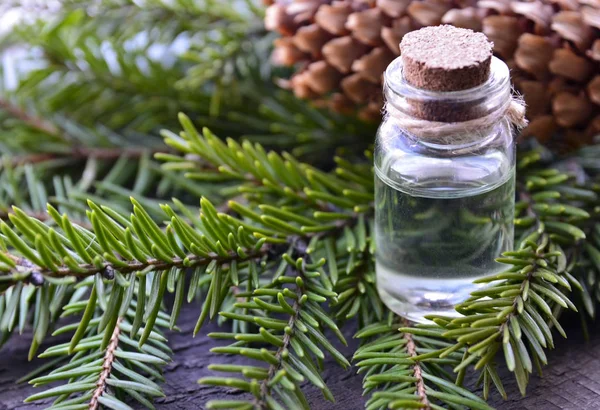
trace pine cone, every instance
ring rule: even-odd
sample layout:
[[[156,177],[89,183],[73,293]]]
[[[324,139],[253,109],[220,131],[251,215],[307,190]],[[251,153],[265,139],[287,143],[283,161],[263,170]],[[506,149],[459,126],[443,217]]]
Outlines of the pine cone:
[[[283,37],[275,41],[273,60],[279,64],[299,67],[297,71],[289,81],[279,81],[283,86],[291,88],[299,98],[308,98],[337,112],[350,113],[354,111],[365,120],[379,121],[382,102],[381,89],[382,74],[389,62],[400,53],[399,43],[406,33],[424,26],[444,23],[484,32],[494,43],[494,53],[509,65],[516,88],[523,94],[528,106],[528,115],[531,121],[523,136],[532,135],[543,141],[558,141],[560,135],[565,146],[579,146],[600,131],[600,1],[596,0],[270,0],[265,20],[266,29],[279,32]]]

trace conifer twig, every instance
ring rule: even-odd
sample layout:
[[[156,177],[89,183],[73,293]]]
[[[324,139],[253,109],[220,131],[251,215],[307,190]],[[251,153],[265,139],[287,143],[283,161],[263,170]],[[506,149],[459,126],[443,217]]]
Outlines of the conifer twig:
[[[124,317],[119,317],[116,324],[111,338],[106,350],[102,366],[102,370],[98,379],[97,387],[94,391],[89,404],[89,410],[97,410],[99,404],[98,400],[102,395],[106,388],[106,381],[110,375],[115,358],[115,352],[118,346],[119,341],[119,337],[121,330],[120,325]]]
[[[285,333],[282,341],[282,345],[276,352],[275,356],[279,363],[270,365],[268,371],[268,377],[262,382],[260,387],[262,399],[257,404],[260,409],[267,409],[269,408],[264,400],[265,397],[269,395],[269,382],[281,368],[282,364],[282,357],[283,353],[289,350],[291,339],[293,333]],[[295,301],[292,307],[295,313],[290,318],[288,322],[288,326],[294,333],[295,329],[295,323],[298,318],[300,309],[300,305],[298,301]],[[299,300],[301,298],[302,294],[297,287],[296,292]]]
[[[75,271],[67,266],[61,266],[56,270],[46,269],[34,271],[36,274],[46,276],[59,278],[69,276],[75,276],[81,278],[89,277],[101,272],[113,272],[117,271],[123,274],[140,271],[149,267],[161,271],[173,268],[192,268],[209,264],[213,261],[224,263],[236,260],[249,260],[259,258],[268,253],[271,246],[265,243],[258,251],[249,252],[246,258],[242,258],[236,253],[230,252],[228,256],[220,256],[216,254],[211,254],[207,257],[202,257],[195,255],[188,255],[186,258],[174,257],[171,262],[167,262],[153,258],[148,258],[146,262],[142,262],[135,260],[129,261],[122,265],[116,264],[106,261],[102,268],[92,264],[79,264],[80,271]],[[32,272],[32,263],[23,258],[15,258],[16,266],[8,275],[4,274],[0,274],[0,280],[12,276],[14,277],[14,283],[9,283],[12,285],[21,281],[27,280],[29,276],[23,274],[23,272]],[[189,262],[186,265],[185,259]]]
[[[431,408],[427,395],[425,387],[425,383],[422,374],[422,369],[419,361],[415,360],[413,367],[413,374],[417,381],[415,382],[416,388],[416,392],[424,406],[423,409],[430,410]],[[417,356],[416,345],[412,334],[403,332],[403,337],[406,341],[406,344],[405,348],[410,357],[413,358]],[[403,326],[410,326],[410,323],[405,319],[403,319]]]
[[[292,330],[283,334],[282,345],[277,350],[275,356],[278,362],[277,364],[270,364],[268,371],[268,376],[261,384],[260,390],[261,392],[261,399],[258,404],[261,409],[268,409],[267,403],[265,401],[265,397],[269,396],[269,382],[282,367],[283,354],[289,350],[292,336],[295,331],[296,322],[299,315],[301,306],[299,302],[303,294],[300,287],[297,284],[295,292],[297,297],[292,306],[294,313],[288,320],[288,327]],[[293,243],[294,249],[298,255],[303,257],[306,256],[306,245],[299,239],[295,239]],[[301,276],[303,276],[300,270],[294,269]]]

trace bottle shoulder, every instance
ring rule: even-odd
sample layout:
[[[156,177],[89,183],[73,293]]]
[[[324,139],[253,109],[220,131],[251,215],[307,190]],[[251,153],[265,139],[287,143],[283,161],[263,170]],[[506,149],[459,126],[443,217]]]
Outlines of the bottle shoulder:
[[[473,143],[453,146],[431,144],[407,134],[401,129],[388,121],[384,121],[379,128],[375,146],[375,167],[378,177],[392,184],[412,190],[422,186],[438,186],[452,188],[484,186],[490,184],[496,184],[501,180],[505,180],[514,169],[515,161],[515,146],[509,123],[499,124],[482,134],[473,136]]]
[[[385,152],[393,150],[409,151],[431,156],[445,156],[462,155],[468,152],[475,152],[488,147],[504,147],[511,148],[514,144],[512,126],[506,118],[489,127],[465,134],[457,135],[453,139],[451,135],[442,143],[426,138],[420,138],[409,133],[400,127],[394,119],[384,118],[377,131],[375,143],[376,152]]]

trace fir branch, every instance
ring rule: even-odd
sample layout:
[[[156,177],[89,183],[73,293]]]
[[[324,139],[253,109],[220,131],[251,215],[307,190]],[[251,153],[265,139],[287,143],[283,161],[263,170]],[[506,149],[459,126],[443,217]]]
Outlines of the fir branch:
[[[343,234],[349,240],[349,229],[354,226],[360,227],[363,213],[371,209],[368,203],[364,207],[356,206],[345,214],[322,212],[320,207],[329,201],[338,202],[324,185],[315,185],[315,199],[309,202],[319,213],[307,205],[306,211],[312,213],[315,219],[301,216],[286,209],[267,206],[258,208],[262,215],[251,209],[236,203],[229,204],[232,211],[239,213],[242,219],[219,212],[206,200],[202,200],[202,212],[199,219],[183,208],[181,203],[175,203],[187,218],[183,220],[170,206],[162,205],[163,214],[171,219],[165,230],[161,229],[140,203],[132,199],[134,211],[130,219],[109,207],[102,207],[88,200],[87,219],[94,229],[75,228],[69,218],[60,215],[52,206],[47,207],[55,227],[42,224],[17,207],[8,217],[13,227],[5,223],[0,224],[6,247],[14,249],[4,254],[0,268],[4,271],[2,288],[6,289],[19,282],[31,280],[38,284],[44,281],[65,283],[101,273],[110,277],[136,271],[177,269],[206,267],[206,273],[211,275],[209,294],[218,295],[206,300],[198,321],[197,332],[205,318],[213,318],[223,302],[229,287],[237,284],[234,260],[242,268],[269,254],[273,245],[288,243],[302,237],[315,245],[326,236]],[[370,188],[356,183],[355,178],[341,179],[335,189],[345,188],[349,195],[359,195]],[[312,167],[305,168],[291,157],[286,162],[293,172],[312,170]],[[274,195],[287,195],[288,189],[276,189]],[[319,219],[324,216],[330,223],[319,227]],[[348,175],[357,171],[348,166],[342,174]],[[298,181],[282,180],[282,188],[286,182],[298,185]],[[272,161],[278,161],[274,153],[269,155]],[[364,250],[364,238],[357,241]],[[366,192],[361,197],[368,201]],[[257,144],[253,149],[262,151]],[[288,223],[282,218],[291,218]]]
[[[116,324],[109,343],[106,350],[102,364],[102,370],[96,384],[97,388],[93,393],[89,405],[89,410],[96,410],[99,405],[98,399],[103,395],[107,387],[107,380],[112,370],[115,359],[115,352],[118,346],[121,329],[120,325],[124,317],[118,317]]]
[[[354,164],[338,159],[339,166],[335,173],[327,174],[306,163],[300,163],[292,156],[286,153],[281,155],[274,151],[266,152],[261,145],[244,141],[240,144],[230,138],[224,141],[218,138],[205,127],[200,134],[186,115],[180,113],[179,118],[185,131],[179,136],[169,131],[162,132],[166,144],[183,154],[183,157],[166,154],[157,154],[155,158],[168,162],[163,166],[169,170],[185,170],[184,175],[190,179],[209,181],[236,181],[241,183],[236,193],[242,193],[250,200],[263,201],[269,196],[274,196],[286,201],[303,202],[313,212],[312,216],[322,221],[344,219],[346,215],[335,218],[338,210],[347,212],[349,217],[370,212],[372,208],[372,168]],[[206,167],[207,163],[213,167]],[[198,156],[202,162],[197,161]]]
[[[350,253],[368,255],[367,234],[364,217],[372,211],[371,197],[372,181],[362,176],[367,168],[351,165],[340,160],[336,178],[321,172],[288,156],[283,161],[276,153],[262,154],[262,147],[245,145],[246,155],[251,163],[263,162],[258,175],[251,166],[245,171],[252,176],[248,190],[242,191],[250,201],[247,206],[231,201],[228,207],[243,219],[218,212],[205,200],[200,220],[192,216],[188,226],[200,227],[216,241],[215,246],[227,243],[224,238],[240,228],[249,230],[263,239],[259,255],[253,258],[250,250],[244,252],[246,259],[235,258],[236,262],[250,261],[246,268],[226,263],[234,260],[229,258],[234,253],[210,253],[202,258],[195,254],[180,255],[153,255],[161,241],[152,225],[143,229],[154,233],[156,248],[144,257],[144,265],[139,259],[128,261],[116,253],[117,260],[111,260],[105,254],[93,263],[78,263],[76,267],[64,265],[53,269],[46,268],[43,272],[50,279],[52,275],[73,274],[89,275],[97,272],[123,274],[148,268],[154,271],[187,266],[208,265],[205,275],[210,275],[210,286],[198,322],[197,331],[205,318],[213,316],[223,302],[223,297],[231,286],[243,281],[251,285],[246,293],[236,295],[236,309],[255,312],[259,316],[241,316],[237,313],[222,312],[222,316],[241,322],[262,325],[261,337],[277,345],[277,350],[268,357],[267,381],[257,384],[257,402],[266,407],[275,394],[280,400],[303,403],[302,396],[293,398],[283,391],[306,377],[323,390],[327,398],[333,398],[314,369],[315,364],[304,355],[310,351],[320,359],[323,354],[316,342],[331,352],[342,365],[347,366],[347,362],[326,340],[319,329],[322,325],[329,327],[344,341],[339,330],[318,304],[330,300],[334,303],[338,294],[332,291],[333,284],[323,269],[326,240],[331,237]],[[292,250],[301,258],[296,261],[285,255],[277,271],[288,270],[285,276],[274,275],[272,285],[279,286],[289,283],[289,275],[297,271],[298,277],[294,280],[295,294],[280,288],[274,305],[268,301],[276,288],[263,289],[259,277],[270,269],[269,263],[258,273],[253,260],[269,253],[271,247],[270,243],[292,244]],[[125,222],[108,208],[101,209],[91,201],[88,217],[93,224],[95,219],[110,219],[95,224],[93,232],[103,250],[115,252],[118,242],[111,245],[101,238],[107,234],[121,241]],[[282,346],[265,333],[270,326],[280,329],[278,319],[270,319],[271,309],[293,312],[281,337]],[[211,146],[218,147],[218,155],[205,154],[215,165],[219,163],[236,164],[226,158],[228,150],[234,156],[239,158],[235,144],[227,147],[214,137],[208,136]],[[256,202],[265,199],[297,200],[304,194],[303,209],[292,212],[285,207],[255,206]],[[138,220],[148,223],[151,218],[143,218],[143,208],[134,201],[133,223]],[[65,229],[65,221],[53,209],[49,208],[58,226]],[[85,254],[75,249],[77,238],[72,237],[69,245],[84,262]],[[13,217],[16,228],[25,225],[21,219],[26,217],[20,213]],[[254,190],[256,186],[272,190],[266,198]],[[177,234],[189,250],[194,249],[188,238]],[[232,382],[222,379],[210,379],[204,381],[217,384]],[[184,221],[176,218],[166,229],[181,225]],[[299,188],[302,183],[313,187],[311,192]],[[239,302],[242,296],[252,297],[251,302]],[[11,246],[19,242],[7,233]],[[320,262],[308,263],[308,253]],[[287,179],[280,171],[282,166],[289,171]],[[28,231],[22,229],[18,231],[27,239]],[[165,212],[174,219],[172,210],[167,207]],[[255,389],[254,385],[239,384],[245,388]],[[337,199],[340,194],[354,200]],[[253,349],[239,353],[255,354]],[[93,233],[82,232],[86,238]],[[327,224],[319,226],[323,219]],[[28,253],[26,247],[20,252]],[[295,353],[288,352],[291,346]]]
[[[17,85],[2,91],[3,107],[33,129],[44,133],[45,139],[40,140],[40,133],[22,132],[15,140],[2,142],[15,151],[56,151],[58,144],[66,151],[73,145],[86,147],[124,144],[146,146],[153,132],[161,126],[170,125],[167,118],[174,118],[176,111],[182,109],[194,111],[198,106],[189,92],[178,92],[173,83],[185,73],[181,63],[172,67],[152,60],[144,47],[126,47],[127,42],[135,42],[132,38],[146,31],[148,41],[164,45],[165,51],[180,32],[171,33],[166,40],[159,39],[169,28],[149,30],[132,23],[139,21],[135,19],[119,25],[102,15],[89,19],[84,10],[67,11],[64,7],[49,21],[39,20],[17,26],[12,36],[17,45],[23,44],[25,50],[42,49],[43,55],[26,52],[13,56]],[[5,122],[2,131],[9,132],[20,126],[14,122]],[[111,48],[115,57],[112,61],[101,49],[103,44]],[[22,106],[28,107],[27,111],[11,103],[18,100]]]
[[[33,379],[29,383],[39,386],[59,381],[67,383],[41,392],[27,398],[26,402],[52,397],[57,399],[48,409],[72,408],[97,408],[101,406],[113,408],[126,408],[123,400],[125,396],[137,401],[147,408],[152,408],[151,398],[164,395],[154,380],[161,381],[160,367],[168,362],[172,353],[159,329],[169,325],[169,316],[160,310],[162,293],[170,272],[158,272],[118,277],[113,280],[103,281],[100,276],[85,279],[81,284],[82,291],[91,289],[87,300],[78,300],[85,292],[77,292],[63,308],[63,316],[81,314],[80,322],[66,325],[56,330],[54,335],[73,332],[70,342],[49,347],[40,357],[58,357],[71,356],[69,361],[46,375]],[[154,284],[160,283],[157,294],[145,295],[145,277],[151,275]],[[144,328],[138,321],[142,316],[146,316]]]
[[[459,385],[455,385],[449,374],[445,371],[444,366],[455,366],[461,364],[462,352],[453,352],[442,358],[431,358],[439,348],[450,348],[451,343],[423,329],[416,329],[412,333],[404,332],[405,328],[397,329],[408,322],[394,324],[393,315],[388,315],[388,322],[376,322],[364,327],[354,336],[365,340],[353,357],[359,373],[365,373],[363,384],[365,395],[371,394],[366,406],[368,410],[385,408],[396,409],[414,408],[443,409],[440,403],[450,407],[463,406],[474,409],[487,410],[491,409],[483,400]]]
[[[182,20],[180,10],[189,10],[190,5],[175,7],[172,2],[162,3],[155,9],[145,3],[130,8],[117,6],[107,12],[101,6],[89,14],[82,9],[62,8],[52,23],[41,21],[20,25],[13,34],[13,40],[28,50],[41,48],[44,56],[28,53],[16,63],[18,84],[14,90],[2,90],[2,99],[19,101],[47,120],[81,146],[100,145],[90,143],[91,138],[98,142],[144,146],[160,128],[176,128],[176,112],[185,111],[217,132],[237,138],[243,137],[272,146],[290,148],[297,155],[316,161],[330,161],[325,149],[331,152],[337,145],[336,136],[343,136],[345,147],[361,152],[375,132],[374,125],[363,123],[357,119],[323,112],[274,85],[272,79],[278,74],[263,63],[269,56],[272,39],[261,30],[256,30],[260,8],[253,7],[252,2],[240,1],[240,8],[218,5],[213,2],[197,5],[201,17]],[[2,148],[14,151],[44,151],[57,148],[46,140],[40,142],[39,133],[21,132],[16,139],[3,141]],[[1,131],[8,135],[13,135],[17,124],[7,122]],[[162,49],[163,55],[159,62],[148,50]],[[188,42],[181,53],[182,37]],[[161,9],[173,14],[166,19]],[[114,58],[107,58],[106,48]],[[191,30],[195,35],[181,34]],[[141,41],[147,42],[132,48]]]
[[[188,235],[194,235],[189,224],[178,218],[168,206],[164,208],[167,216],[171,216],[173,223],[166,229],[171,231],[178,230],[179,239],[195,252],[184,254],[183,250],[172,244],[168,244],[166,234],[158,230],[158,226],[152,221],[137,201],[133,200],[135,212],[132,216],[133,225],[127,226],[122,219],[115,219],[114,212],[107,208],[103,209],[90,201],[90,219],[98,218],[98,222],[89,221],[97,229],[93,232],[82,228],[78,231],[73,230],[72,223],[65,217],[61,217],[53,207],[49,206],[49,214],[57,225],[63,228],[64,237],[60,238],[55,230],[44,225],[37,225],[36,220],[17,208],[9,217],[19,232],[24,235],[29,244],[22,240],[8,224],[1,222],[0,228],[9,244],[14,246],[24,257],[18,257],[6,252],[2,258],[0,278],[4,289],[21,281],[26,281],[33,275],[42,275],[45,279],[72,277],[84,278],[100,272],[118,272],[124,274],[150,268],[154,270],[204,266],[212,262],[223,263],[235,260],[241,261],[259,258],[267,253],[271,247],[263,241],[255,242],[255,247],[235,250],[228,243],[218,241],[218,233],[213,236],[218,244],[208,245],[208,242],[193,244]],[[90,241],[95,235],[106,236],[100,243],[90,242],[90,249],[84,249],[83,244]],[[78,262],[66,254],[64,246],[82,259]],[[146,233],[151,239],[131,236],[132,229],[141,234]],[[123,252],[133,252],[131,260],[119,255]],[[48,245],[40,243],[41,237],[54,242]],[[126,242],[139,249],[126,251]],[[139,260],[132,257],[137,253]],[[212,206],[205,200],[205,206]],[[114,252],[112,256],[106,252]],[[91,255],[96,254],[93,261]],[[61,264],[60,259],[66,261]]]
[[[153,270],[166,270],[174,268],[182,269],[185,268],[193,268],[201,266],[205,266],[214,261],[218,263],[225,263],[233,261],[241,261],[257,259],[265,255],[269,252],[270,246],[264,245],[256,251],[251,251],[247,253],[247,257],[241,257],[236,253],[231,252],[226,256],[221,256],[215,253],[209,253],[207,258],[192,254],[188,254],[184,258],[178,257],[173,257],[170,261],[166,262],[162,260],[153,258],[148,258],[143,262],[135,260],[119,260],[118,264],[110,262],[105,262],[99,267],[93,264],[79,264],[76,269],[65,265],[59,266],[55,269],[43,269],[37,270],[27,259],[21,258],[16,258],[8,253],[6,256],[12,259],[15,263],[12,270],[5,272],[5,275],[0,275],[0,281],[7,283],[11,286],[18,281],[26,281],[28,274],[40,274],[45,277],[58,278],[73,276],[81,278],[92,276],[98,273],[103,273],[109,275],[113,272],[118,272],[124,274],[133,272],[142,271],[149,268]],[[11,282],[7,280],[11,275],[15,280],[15,282]]]
[[[187,222],[177,216],[168,205],[162,207],[171,222],[163,232],[139,203],[134,200],[134,212],[129,219],[107,207],[101,207],[89,201],[88,221],[94,227],[93,231],[74,225],[66,216],[62,216],[50,205],[48,210],[56,226],[52,227],[33,218],[17,208],[8,216],[13,227],[1,221],[0,250],[0,294],[22,283],[31,283],[41,287],[41,294],[48,298],[46,284],[68,286],[75,281],[101,273],[109,278],[134,272],[151,270],[156,271],[208,267],[207,272],[217,266],[236,261],[241,264],[261,258],[267,254],[271,247],[266,238],[258,239],[248,231],[249,225],[242,226],[231,222],[219,220],[216,211],[208,201],[203,200],[205,215],[201,215],[207,225],[211,226],[205,236],[196,231],[198,225],[202,226],[202,222],[196,217],[192,217],[193,222]],[[44,321],[36,324],[38,329],[30,354],[34,354],[44,337],[50,324],[56,319],[56,314],[46,313]],[[222,298],[216,298],[210,303],[211,319],[222,302]],[[61,305],[61,300],[57,299],[52,312],[57,312]],[[182,287],[177,287],[178,300],[182,300]],[[7,319],[12,317],[14,310],[6,311]],[[21,306],[17,302],[10,306]]]
[[[308,408],[308,404],[300,388],[300,383],[307,379],[322,390],[326,398],[334,400],[316,369],[312,356],[322,360],[324,356],[322,349],[328,350],[343,367],[350,365],[345,358],[330,344],[322,333],[321,327],[326,326],[333,330],[343,343],[346,343],[335,323],[330,320],[319,305],[330,297],[335,297],[335,293],[330,291],[331,284],[323,277],[310,270],[323,265],[323,260],[316,264],[309,263],[305,245],[297,241],[291,248],[299,259],[293,260],[291,256],[285,253],[278,271],[286,270],[286,276],[276,276],[269,285],[254,289],[250,294],[254,297],[250,303],[237,303],[238,306],[251,310],[253,314],[240,315],[236,313],[220,312],[225,317],[261,326],[256,334],[250,333],[239,335],[232,333],[210,334],[214,337],[240,341],[228,347],[211,349],[217,353],[231,353],[244,355],[264,362],[268,365],[266,369],[242,366],[213,365],[209,367],[214,370],[239,373],[253,379],[250,383],[239,379],[211,377],[199,380],[204,384],[232,386],[251,393],[255,398],[249,402],[237,401],[235,405],[240,406],[244,403],[261,409],[280,408],[280,401],[288,408]],[[240,344],[248,345],[254,342],[264,342],[277,348],[275,352],[264,349],[239,348]],[[233,406],[234,402],[212,401],[207,404],[207,408],[221,408],[226,405]],[[271,316],[279,314],[289,314],[286,321]],[[282,288],[284,284],[289,284],[290,288]]]
[[[292,311],[294,312],[290,317],[288,321],[287,327],[293,331],[287,332],[283,335],[282,344],[277,350],[274,357],[277,359],[277,363],[269,366],[267,377],[266,379],[262,381],[260,388],[260,397],[256,402],[256,406],[261,409],[270,409],[266,398],[272,395],[271,394],[269,383],[273,380],[277,373],[282,369],[283,361],[283,356],[291,349],[291,340],[301,309],[299,301],[303,294],[299,288],[297,288],[296,293],[297,297],[292,306]]]
[[[420,400],[424,408],[428,410],[431,408],[430,405],[425,388],[425,382],[423,378],[423,370],[421,365],[419,361],[414,359],[417,355],[416,346],[414,338],[412,334],[404,332],[403,336],[406,341],[406,350],[410,358],[414,360],[413,369],[413,374],[416,381],[416,393],[420,398]],[[404,320],[402,325],[405,327],[409,325],[408,321]]]

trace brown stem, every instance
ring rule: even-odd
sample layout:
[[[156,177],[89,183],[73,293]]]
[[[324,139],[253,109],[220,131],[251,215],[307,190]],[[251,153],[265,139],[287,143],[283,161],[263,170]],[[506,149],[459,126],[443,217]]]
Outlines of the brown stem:
[[[260,390],[261,394],[261,399],[256,402],[256,406],[261,409],[266,409],[271,408],[266,404],[265,399],[269,394],[270,388],[268,384],[269,382],[282,367],[283,354],[289,350],[292,335],[295,330],[295,323],[298,319],[301,306],[299,302],[303,295],[301,286],[296,285],[296,295],[297,297],[292,307],[294,314],[289,317],[288,326],[291,330],[289,334],[286,332],[283,337],[283,344],[278,349],[275,356],[279,363],[269,365],[268,376],[261,384]],[[295,250],[298,255],[303,257],[307,255],[306,250],[297,246],[299,242],[299,238],[296,238],[293,243]],[[301,270],[293,270],[298,274],[306,280]]]
[[[97,386],[90,400],[88,410],[97,410],[99,405],[98,399],[102,396],[106,388],[106,381],[110,375],[115,358],[115,352],[118,346],[120,331],[120,324],[123,318],[119,317],[116,324],[105,354],[101,372],[96,385]]]
[[[417,380],[416,382],[417,394],[420,398],[424,406],[423,408],[427,410],[431,409],[430,402],[429,404],[425,387],[425,383],[422,374],[422,369],[419,361],[414,361],[413,370],[413,375]],[[416,347],[412,334],[404,332],[403,337],[406,341],[406,348],[407,352],[411,358],[417,356]],[[410,324],[407,320],[403,319],[404,326],[410,326]]]
[[[29,113],[22,108],[4,99],[0,99],[0,109],[5,111],[14,117],[20,120],[32,128],[47,134],[58,137],[62,137],[58,128],[53,124],[44,119]],[[68,140],[68,137],[63,139]]]
[[[242,258],[236,252],[231,252],[226,256],[220,256],[211,252],[207,257],[200,257],[193,254],[189,255],[185,258],[175,257],[169,263],[155,258],[149,258],[144,263],[136,260],[130,261],[122,261],[126,264],[124,265],[107,262],[101,267],[91,264],[81,264],[77,266],[83,271],[74,271],[69,267],[64,265],[55,270],[46,269],[40,270],[35,270],[35,266],[28,259],[9,256],[16,262],[16,267],[7,275],[0,275],[0,282],[4,282],[5,285],[11,286],[20,281],[31,281],[38,282],[42,276],[58,277],[75,276],[81,278],[88,277],[104,271],[110,270],[117,271],[124,274],[138,271],[151,267],[155,270],[166,270],[172,268],[189,268],[206,265],[210,263],[214,260],[223,263],[235,260],[249,260],[259,258],[266,254],[272,246],[268,244],[264,244],[258,251],[247,252],[247,258]],[[9,280],[2,280],[3,277]],[[12,280],[7,278],[12,276]]]
[[[90,157],[94,157],[98,159],[116,159],[122,156],[133,158],[139,157],[149,151],[153,153],[163,150],[166,147],[134,148],[98,148],[78,146],[73,146],[69,151],[62,153],[45,153],[31,154],[20,156],[16,156],[11,159],[12,166],[16,166],[31,163],[38,163],[61,158],[80,159],[85,159]],[[52,123],[42,118],[28,112],[21,107],[10,102],[4,99],[0,99],[0,109],[21,121],[31,128],[42,132],[51,136],[57,137],[68,143],[72,143],[74,139],[70,136],[62,131]]]
[[[294,331],[295,323],[298,318],[300,310],[300,305],[298,301],[302,295],[300,288],[296,288],[296,293],[298,298],[294,303],[292,307],[295,313],[291,315],[288,321],[288,327],[293,331],[289,334],[284,332],[283,341],[282,339],[283,345],[279,347],[275,355],[278,362],[277,364],[271,364],[269,367],[267,379],[264,379],[260,386],[261,398],[256,404],[259,409],[268,409],[264,398],[268,396],[270,388],[268,383],[281,368],[283,359],[282,358],[283,353],[289,350],[290,342]]]
[[[12,167],[27,164],[34,164],[64,158],[78,160],[93,158],[104,160],[114,160],[121,157],[134,158],[138,158],[147,153],[153,154],[159,152],[164,151],[164,148],[155,147],[145,148],[105,148],[83,147],[73,147],[71,150],[63,153],[47,153],[31,154],[13,157],[10,159]]]

